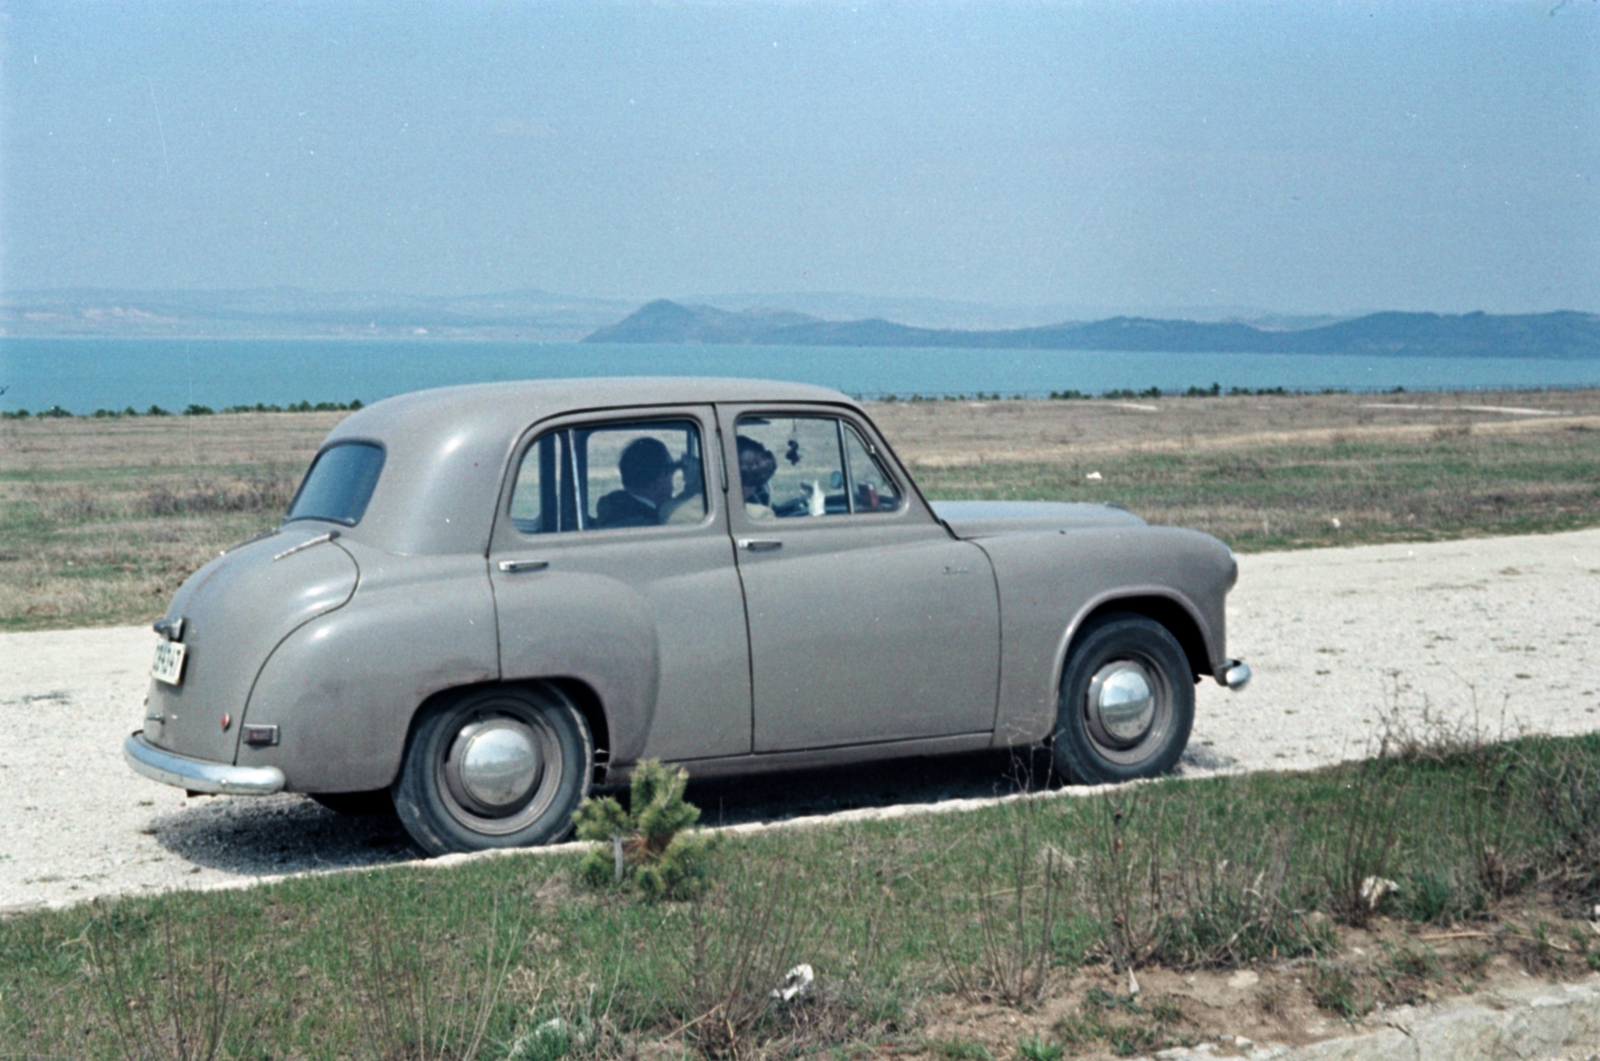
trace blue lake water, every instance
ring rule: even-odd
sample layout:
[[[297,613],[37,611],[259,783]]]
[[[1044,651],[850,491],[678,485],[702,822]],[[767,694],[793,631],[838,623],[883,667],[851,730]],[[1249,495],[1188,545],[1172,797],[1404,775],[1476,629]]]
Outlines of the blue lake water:
[[[1600,360],[1384,357],[1300,355],[678,345],[599,345],[486,341],[0,339],[0,410],[39,410],[59,405],[75,413],[158,405],[177,411],[192,403],[218,408],[241,404],[363,400],[365,404],[397,393],[458,383],[597,375],[708,375],[784,379],[824,385],[865,397],[988,393],[1035,396],[1069,388],[1096,395],[1112,388],[1182,390],[1191,387],[1382,390],[1520,388],[1600,385]]]

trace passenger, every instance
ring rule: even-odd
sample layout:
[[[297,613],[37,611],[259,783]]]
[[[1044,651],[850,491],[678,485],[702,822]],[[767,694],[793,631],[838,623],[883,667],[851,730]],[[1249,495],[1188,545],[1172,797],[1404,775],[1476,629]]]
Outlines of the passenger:
[[[687,455],[680,461],[673,461],[665,444],[657,439],[648,436],[635,439],[624,448],[618,462],[623,487],[606,494],[597,502],[595,525],[598,529],[662,525],[683,503],[701,497],[701,486],[698,462]],[[684,490],[676,496],[673,492],[673,475],[680,470],[684,472]]]
[[[741,435],[736,437],[741,484],[747,514],[750,518],[763,520],[775,518],[768,485],[777,468],[776,458],[770,450],[754,439]]]

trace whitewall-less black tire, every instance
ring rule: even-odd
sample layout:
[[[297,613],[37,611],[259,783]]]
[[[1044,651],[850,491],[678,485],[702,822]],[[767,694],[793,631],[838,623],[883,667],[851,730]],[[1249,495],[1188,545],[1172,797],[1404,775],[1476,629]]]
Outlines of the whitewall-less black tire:
[[[572,829],[572,814],[588,791],[594,760],[592,736],[582,713],[560,691],[546,686],[489,688],[471,691],[433,706],[416,722],[399,776],[391,789],[396,812],[415,842],[431,854],[538,845],[560,839]]]
[[[1076,782],[1093,784],[1118,782],[1158,776],[1172,770],[1187,745],[1194,715],[1194,677],[1184,650],[1168,629],[1150,618],[1130,613],[1109,613],[1092,619],[1078,635],[1062,675],[1053,750],[1056,767]]]

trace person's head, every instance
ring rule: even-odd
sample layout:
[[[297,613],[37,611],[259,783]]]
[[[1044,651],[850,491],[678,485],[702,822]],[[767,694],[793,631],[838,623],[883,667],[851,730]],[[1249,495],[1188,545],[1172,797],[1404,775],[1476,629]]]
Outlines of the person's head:
[[[740,435],[736,439],[739,461],[740,476],[743,492],[747,498],[766,484],[771,479],[777,468],[776,459],[770,450],[752,438]]]
[[[676,467],[665,444],[656,438],[642,437],[629,443],[623,450],[619,460],[619,469],[624,489],[659,505],[672,497],[672,477]]]

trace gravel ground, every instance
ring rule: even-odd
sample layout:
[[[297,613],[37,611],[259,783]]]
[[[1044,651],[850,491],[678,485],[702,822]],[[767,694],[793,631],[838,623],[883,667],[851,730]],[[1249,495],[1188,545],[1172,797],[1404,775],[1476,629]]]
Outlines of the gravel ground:
[[[1528,732],[1571,734],[1600,728],[1600,529],[1565,534],[1242,556],[1240,582],[1230,599],[1230,652],[1250,663],[1256,676],[1245,693],[1231,694],[1208,681],[1199,687],[1197,722],[1183,773],[1312,767],[1364,754],[1394,711],[1415,725],[1424,711],[1452,722],[1474,722],[1490,736]],[[394,818],[344,819],[296,795],[265,798],[195,797],[134,775],[121,760],[121,739],[137,725],[155,636],[143,627],[0,634],[0,704],[14,736],[0,750],[0,912],[76,903],[96,896],[200,887],[229,887],[287,873],[404,861],[419,857]],[[690,790],[709,824],[738,824],[849,810],[983,797],[1050,784],[1045,756],[983,755],[814,772],[768,780],[700,783]]]

